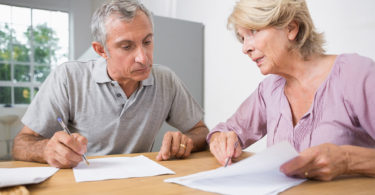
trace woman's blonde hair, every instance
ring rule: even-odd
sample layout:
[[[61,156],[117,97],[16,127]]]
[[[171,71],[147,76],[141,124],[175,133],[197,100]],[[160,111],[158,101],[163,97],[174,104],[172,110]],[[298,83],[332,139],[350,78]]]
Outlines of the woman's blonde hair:
[[[297,49],[305,59],[306,59],[314,54],[322,54],[326,51],[323,49],[324,39],[323,34],[317,32],[310,16],[305,0],[240,0],[235,6],[233,11],[228,20],[228,29],[236,28],[236,26],[256,30],[266,27],[285,27],[293,21],[297,22],[299,26],[299,30],[295,42],[292,49]]]

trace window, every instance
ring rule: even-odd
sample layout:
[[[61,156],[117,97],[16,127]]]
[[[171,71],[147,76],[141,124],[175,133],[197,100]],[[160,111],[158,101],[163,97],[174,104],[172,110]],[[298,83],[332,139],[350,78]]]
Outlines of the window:
[[[65,12],[19,7],[0,4],[0,11],[1,15],[0,20],[0,104],[6,105],[29,104],[37,92],[40,86],[53,68],[69,59],[69,14]]]

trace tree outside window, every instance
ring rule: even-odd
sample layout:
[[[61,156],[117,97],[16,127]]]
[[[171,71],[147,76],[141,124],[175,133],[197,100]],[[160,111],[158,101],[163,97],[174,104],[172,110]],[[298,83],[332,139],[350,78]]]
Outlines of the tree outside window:
[[[26,8],[4,5],[0,5],[0,104],[6,105],[23,104],[29,104],[38,90],[40,85],[46,78],[52,69],[57,65],[68,60],[69,25],[68,21],[69,15],[63,12]]]

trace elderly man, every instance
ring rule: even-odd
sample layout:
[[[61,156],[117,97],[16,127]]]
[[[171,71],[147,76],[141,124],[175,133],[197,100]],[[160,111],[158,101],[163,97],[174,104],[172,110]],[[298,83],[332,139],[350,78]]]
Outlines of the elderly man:
[[[67,62],[56,68],[48,77],[22,119],[25,126],[16,137],[14,141],[13,154],[14,159],[47,163],[56,167],[67,168],[76,166],[82,160],[82,156],[86,151],[88,155],[99,155],[141,152],[147,152],[151,150],[155,138],[164,120],[181,131],[179,132],[167,132],[164,137],[162,145],[156,160],[166,160],[173,157],[180,158],[188,157],[192,151],[198,151],[206,148],[205,137],[209,131],[203,122],[203,111],[188,92],[179,78],[168,68],[158,65],[153,66],[153,26],[150,12],[136,0],[116,0],[104,4],[94,13],[92,21],[92,31],[94,39],[92,47],[102,58],[96,61],[80,62]],[[56,118],[60,118],[66,123],[72,134],[70,135],[63,131]]]

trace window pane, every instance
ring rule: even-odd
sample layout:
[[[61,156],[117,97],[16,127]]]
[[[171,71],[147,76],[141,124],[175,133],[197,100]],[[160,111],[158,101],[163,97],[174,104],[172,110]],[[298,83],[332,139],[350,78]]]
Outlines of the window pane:
[[[69,14],[64,12],[28,8],[22,7],[3,5],[0,4],[0,80],[4,85],[0,84],[1,89],[0,104],[29,104],[39,89],[39,84],[45,80],[53,68],[69,59]]]
[[[0,60],[10,60],[11,58],[11,42],[12,36],[11,32],[12,30],[9,23],[0,23]]]
[[[35,81],[42,82],[44,81],[50,72],[51,68],[50,66],[35,66],[34,69],[34,77]]]
[[[0,63],[0,80],[3,81],[10,81],[11,79],[11,69],[10,64],[4,63]]]
[[[0,19],[0,23],[8,23],[10,21],[11,15],[11,6],[0,4],[0,11],[1,15]]]
[[[32,12],[33,16],[35,53],[34,58],[36,62],[50,65],[54,65],[59,64],[68,60],[69,33],[69,17],[68,13],[35,9],[33,9]]]
[[[30,102],[30,89],[26,87],[14,87],[14,94],[15,100],[15,104],[29,104]]]
[[[13,48],[13,59],[14,61],[23,62],[29,62],[30,60],[30,52],[31,52],[29,43],[31,38],[28,34],[28,30],[30,27],[31,26],[19,25],[13,25],[14,32],[13,34],[14,36],[12,40]]]
[[[30,66],[26,65],[15,65],[14,68],[14,79],[19,82],[30,82]]]
[[[11,104],[11,87],[0,87],[0,104]]]
[[[31,9],[29,8],[20,7],[12,6],[11,9],[11,22],[13,25],[17,25],[30,26],[31,24],[31,18],[30,20],[31,14]]]
[[[56,34],[59,39],[58,42],[60,49],[56,51],[55,56],[56,61],[52,62],[59,65],[69,60],[69,17],[68,13],[62,12],[55,12],[51,14],[54,21],[60,21],[58,22],[54,22],[51,24],[52,28],[56,30]]]

